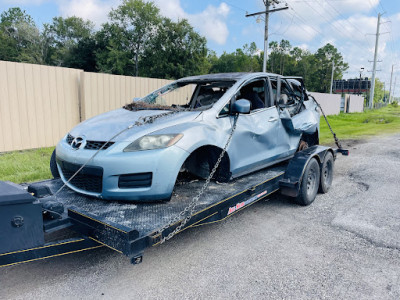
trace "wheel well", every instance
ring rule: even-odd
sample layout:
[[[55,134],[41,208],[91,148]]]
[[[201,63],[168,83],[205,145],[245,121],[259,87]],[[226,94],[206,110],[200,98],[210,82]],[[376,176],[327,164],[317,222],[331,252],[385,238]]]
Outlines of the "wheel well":
[[[313,158],[317,158],[316,159],[321,166],[322,166],[323,160],[324,162],[325,157],[329,151],[331,153],[334,158],[334,153],[332,149],[328,149],[328,151],[327,149],[323,157],[321,157],[317,154],[314,155]]]
[[[309,134],[307,133],[303,133],[301,139],[303,141],[307,142],[308,146],[310,147],[314,145],[319,145],[319,134],[318,129],[313,133]]]
[[[199,148],[192,152],[183,164],[183,168],[187,170],[190,173],[196,176],[201,178],[206,179],[209,175],[223,149],[216,146],[211,145],[207,145]],[[228,153],[225,153],[214,177],[219,181],[225,181],[229,180],[231,175],[230,170],[230,161]]]

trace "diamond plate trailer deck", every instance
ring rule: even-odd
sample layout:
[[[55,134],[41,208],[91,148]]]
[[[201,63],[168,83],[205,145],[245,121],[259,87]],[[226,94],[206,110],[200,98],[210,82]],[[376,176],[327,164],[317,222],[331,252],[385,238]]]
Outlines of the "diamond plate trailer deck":
[[[33,214],[32,207],[42,207],[48,196],[55,193],[62,185],[61,180],[54,179],[23,186],[0,182],[4,186],[0,190],[0,247],[0,266],[7,266],[106,246],[129,257],[132,263],[141,263],[145,248],[158,245],[162,239],[179,226],[180,222],[171,225],[160,234],[158,230],[167,224],[187,206],[195,194],[204,184],[203,180],[178,183],[170,201],[151,203],[112,202],[80,195],[66,188],[58,193],[55,200],[63,204],[65,212],[50,219],[43,207],[43,215]],[[224,184],[211,183],[206,192],[200,199],[195,212],[182,230],[202,225],[220,221],[277,191],[282,187],[286,191],[291,191],[291,196],[296,195],[304,168],[313,156],[321,162],[327,151],[337,152],[322,146],[315,146],[297,153],[291,160],[246,176]],[[75,236],[71,238],[48,241],[48,236],[66,230],[74,232]],[[38,226],[43,226],[43,231],[37,230]],[[32,228],[37,228],[33,233]]]

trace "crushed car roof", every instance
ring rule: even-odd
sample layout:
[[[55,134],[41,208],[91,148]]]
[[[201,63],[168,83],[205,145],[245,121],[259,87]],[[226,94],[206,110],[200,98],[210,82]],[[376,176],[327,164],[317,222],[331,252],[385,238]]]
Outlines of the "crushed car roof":
[[[198,81],[208,80],[206,81],[213,80],[236,80],[240,79],[245,76],[250,74],[252,73],[238,72],[236,73],[224,73],[210,74],[194,76],[187,77],[179,79],[178,81]]]
[[[176,81],[181,82],[203,81],[214,81],[212,80],[221,81],[219,80],[226,81],[236,81],[245,77],[248,77],[260,75],[278,76],[280,75],[270,73],[254,72],[235,72],[231,73],[223,73],[209,74],[193,76],[182,78]]]

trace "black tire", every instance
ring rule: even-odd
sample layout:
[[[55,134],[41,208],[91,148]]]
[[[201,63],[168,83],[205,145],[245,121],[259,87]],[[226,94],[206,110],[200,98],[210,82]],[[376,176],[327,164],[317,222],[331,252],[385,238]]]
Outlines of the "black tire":
[[[303,206],[306,206],[312,203],[315,199],[318,191],[320,179],[320,168],[319,164],[315,158],[312,158],[308,163],[304,172],[300,186],[300,190],[298,195],[295,199],[296,203]]]
[[[213,177],[213,179],[219,182],[226,183],[230,181],[231,177],[230,166],[228,156],[227,158],[227,153],[225,153]],[[209,174],[210,174],[216,163],[221,153],[222,152],[216,151],[210,151],[207,155],[208,164],[209,170]]]
[[[329,190],[332,184],[333,178],[334,162],[332,152],[328,151],[325,156],[323,163],[321,167],[321,176],[319,188],[319,192],[322,193],[327,193]]]
[[[54,179],[56,179],[60,178],[60,174],[59,174],[56,162],[56,151],[54,150],[51,156],[50,163],[50,170],[52,175]]]

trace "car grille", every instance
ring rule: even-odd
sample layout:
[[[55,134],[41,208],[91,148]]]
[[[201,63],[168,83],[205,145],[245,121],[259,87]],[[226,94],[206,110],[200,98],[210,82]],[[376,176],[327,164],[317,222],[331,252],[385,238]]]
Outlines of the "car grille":
[[[105,150],[107,149],[114,144],[114,142],[98,141],[88,141],[90,140],[86,141],[86,145],[85,145],[84,149],[91,150],[99,150],[102,146],[103,148],[100,150]],[[72,135],[68,134],[66,140],[69,145],[71,145],[74,138]],[[104,145],[106,146],[103,147],[103,144]]]
[[[99,167],[89,166],[85,166],[69,183],[77,188],[85,191],[97,193],[101,193],[102,191],[103,168]],[[71,163],[64,161],[58,159],[57,162],[61,169],[64,178],[68,181],[75,173],[82,166],[80,165]]]
[[[72,142],[74,138],[72,135],[68,134],[66,139],[67,143],[71,145]]]
[[[121,175],[119,176],[118,187],[121,188],[139,188],[150,187],[152,183],[152,174],[151,172],[149,173],[145,173],[127,174]]]
[[[115,143],[113,142],[108,142],[91,141],[87,141],[85,148],[85,149],[92,150],[97,150],[103,147],[102,150],[106,150],[107,149]],[[102,146],[105,145],[104,147]]]

